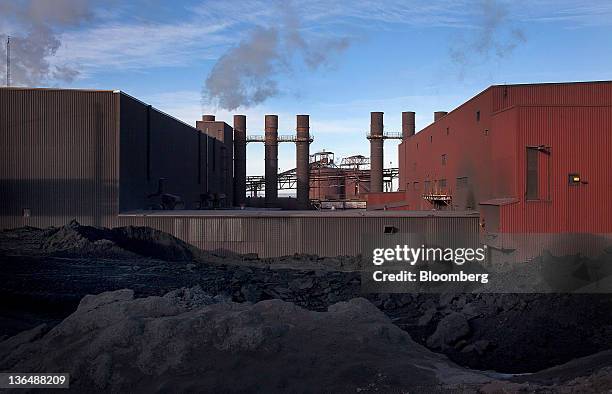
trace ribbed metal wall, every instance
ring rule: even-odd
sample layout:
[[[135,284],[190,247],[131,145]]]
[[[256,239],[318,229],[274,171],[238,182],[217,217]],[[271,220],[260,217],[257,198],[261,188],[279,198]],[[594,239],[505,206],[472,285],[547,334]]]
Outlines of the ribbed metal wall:
[[[464,238],[467,233],[474,244],[478,243],[478,217],[471,216],[390,216],[330,217],[313,215],[305,216],[234,216],[226,216],[174,216],[162,215],[158,216],[122,215],[118,217],[115,225],[128,225],[149,226],[172,234],[200,248],[207,250],[223,249],[240,253],[256,253],[261,257],[271,257],[291,255],[296,253],[313,254],[321,256],[358,255],[361,251],[364,236],[373,237],[384,236],[385,227],[393,227],[399,232],[459,234]]]
[[[118,212],[118,172],[117,168],[118,136],[117,131],[119,96],[111,91],[1,88],[0,93],[0,214],[2,228],[29,225],[46,226],[69,222],[73,218],[96,225],[106,225],[105,218]],[[32,216],[24,218],[26,208]]]
[[[612,105],[612,82],[607,81],[599,82],[561,83],[494,86],[488,89],[492,91],[493,97],[493,112],[516,105],[559,105],[580,106],[603,105]]]
[[[423,200],[424,184],[442,180],[447,185],[446,192],[453,196],[453,204],[457,209],[480,208],[479,203],[497,204],[492,200],[514,198],[517,202],[484,210],[485,221],[503,232],[612,232],[612,166],[609,161],[612,151],[612,82],[577,83],[494,86],[487,89],[401,144],[400,179],[406,191],[407,209],[430,209],[430,205]],[[525,196],[526,174],[526,148],[546,145],[551,149],[549,170],[540,162],[538,186],[541,191],[539,201],[527,201]],[[583,182],[577,186],[568,186],[569,173],[579,173]],[[387,200],[392,203],[396,196],[388,195]]]
[[[550,146],[550,200],[532,201],[506,206],[501,211],[501,231],[517,232],[596,232],[601,233],[612,232],[612,200],[610,196],[612,189],[612,166],[609,161],[612,154],[612,106],[578,106],[574,107],[554,106],[520,107],[519,114],[519,133],[516,153],[518,172],[523,180],[526,172],[526,146]],[[569,173],[578,173],[583,181],[578,185],[570,186],[568,182]],[[519,196],[525,196],[526,182],[519,182]],[[542,179],[539,186],[544,187],[548,180]]]

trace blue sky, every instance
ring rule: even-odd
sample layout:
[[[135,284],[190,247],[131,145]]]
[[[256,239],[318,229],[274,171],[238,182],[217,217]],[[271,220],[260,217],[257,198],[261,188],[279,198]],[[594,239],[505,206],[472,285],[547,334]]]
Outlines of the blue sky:
[[[386,131],[400,131],[401,110],[417,111],[417,130],[431,123],[435,110],[450,110],[492,84],[612,79],[612,2],[549,0],[519,1],[381,1],[359,0],[339,2],[313,0],[308,2],[240,1],[196,1],[98,2],[81,0],[17,0],[18,6],[64,7],[75,14],[69,22],[59,10],[58,15],[21,13],[4,0],[0,0],[0,32],[23,38],[35,26],[46,26],[60,45],[42,55],[49,68],[29,83],[39,86],[56,86],[80,88],[120,89],[190,124],[204,113],[212,113],[231,124],[231,114],[247,114],[248,132],[261,135],[265,114],[278,114],[281,134],[293,134],[295,127],[295,114],[311,114],[311,130],[315,137],[311,152],[323,149],[334,151],[337,157],[369,153],[366,137],[370,111],[384,111]],[[261,102],[231,110],[222,108],[206,94],[206,81],[217,62],[241,44],[248,46],[257,28],[277,32],[280,38],[276,61],[264,73],[263,87],[272,82],[278,90]],[[250,144],[248,150],[248,173],[263,174],[263,146]],[[281,144],[279,164],[283,171],[294,166],[294,145]],[[387,142],[385,146],[385,165],[397,165],[397,143]],[[67,65],[79,73],[63,79],[50,71]],[[313,53],[322,57],[322,63],[314,67],[307,62]],[[292,47],[291,39],[297,34],[301,41]]]

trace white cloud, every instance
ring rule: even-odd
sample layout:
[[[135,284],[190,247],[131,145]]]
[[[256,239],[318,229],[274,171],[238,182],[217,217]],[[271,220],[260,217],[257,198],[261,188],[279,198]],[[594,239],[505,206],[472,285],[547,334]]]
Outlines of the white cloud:
[[[577,28],[595,26],[608,26],[612,25],[612,3],[599,1],[583,1],[579,3],[571,1],[560,1],[542,0],[538,3],[539,7],[535,9],[526,9],[521,12],[523,19],[528,22],[535,23],[561,23],[570,28]],[[546,9],[546,13],[541,11]]]
[[[146,69],[150,67],[191,65],[199,61],[217,58],[224,49],[239,42],[245,30],[257,25],[271,25],[279,21],[284,3],[265,0],[246,0],[238,3],[220,0],[202,2],[199,6],[184,9],[185,17],[172,19],[162,23],[148,22],[137,15],[125,19],[125,10],[115,13],[97,9],[94,21],[83,27],[64,31],[60,36],[62,44],[51,62],[56,65],[69,64],[77,66],[86,74],[100,70]],[[293,4],[304,22],[304,30],[311,34],[337,34],[339,30],[347,28],[370,29],[391,29],[403,26],[431,28],[435,27],[478,28],[473,19],[478,10],[477,3],[465,0],[446,0],[434,2],[397,0],[378,1],[372,0],[335,1],[313,0]],[[504,0],[500,1],[512,10],[511,18],[518,22],[560,23],[569,28],[597,25],[612,25],[612,4],[594,0],[577,3],[569,0],[537,0],[518,3]],[[12,22],[0,17],[1,30],[16,29]],[[132,9],[137,10],[145,5],[141,5]]]
[[[156,67],[181,66],[216,57],[215,47],[228,44],[228,38],[222,35],[223,30],[228,26],[224,22],[212,25],[191,23],[177,24],[120,24],[116,23],[111,25],[102,25],[83,30],[76,30],[64,32],[61,36],[62,45],[53,60],[61,64],[68,62],[79,65],[88,72],[104,69],[138,69]]]

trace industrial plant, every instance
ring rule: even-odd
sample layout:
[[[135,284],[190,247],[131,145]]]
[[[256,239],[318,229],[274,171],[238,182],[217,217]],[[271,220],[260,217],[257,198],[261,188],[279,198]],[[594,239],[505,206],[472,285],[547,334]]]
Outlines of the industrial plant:
[[[0,188],[3,199],[0,222],[2,228],[62,225],[73,219],[96,226],[144,225],[163,230],[199,247],[272,256],[311,252],[323,256],[358,254],[362,235],[401,232],[454,231],[481,235],[512,233],[612,232],[612,201],[608,198],[612,181],[612,168],[606,164],[612,148],[612,82],[493,85],[450,112],[434,112],[433,123],[417,133],[414,112],[403,112],[401,132],[385,131],[383,112],[372,112],[367,140],[370,145],[370,157],[352,156],[336,162],[333,151],[310,152],[310,115],[297,114],[295,132],[278,134],[278,115],[267,115],[262,120],[235,114],[232,125],[205,114],[193,127],[120,91],[12,88],[0,88],[1,165]],[[247,176],[246,144],[264,143],[265,175]],[[278,143],[295,143],[295,169],[278,173]],[[399,168],[383,168],[383,146],[386,139],[399,139]],[[279,197],[278,189],[296,189],[296,198]],[[392,180],[399,176],[399,190],[391,191]],[[263,124],[263,133],[251,132]]]

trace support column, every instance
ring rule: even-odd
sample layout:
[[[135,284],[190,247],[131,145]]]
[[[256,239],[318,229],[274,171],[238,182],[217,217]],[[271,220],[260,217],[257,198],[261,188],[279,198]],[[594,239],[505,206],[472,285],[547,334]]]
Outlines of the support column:
[[[297,199],[298,209],[304,210],[309,208],[309,146],[310,142],[309,129],[309,115],[297,115],[296,132],[297,132],[296,151],[296,166],[297,188]]]
[[[246,115],[234,115],[233,121],[234,163],[234,206],[243,206],[246,202]]]
[[[273,207],[277,206],[278,192],[278,115],[265,115],[265,137],[264,141],[265,149],[265,203],[266,207]]]
[[[370,192],[383,192],[383,159],[384,155],[383,148],[383,112],[371,112],[370,138]]]

